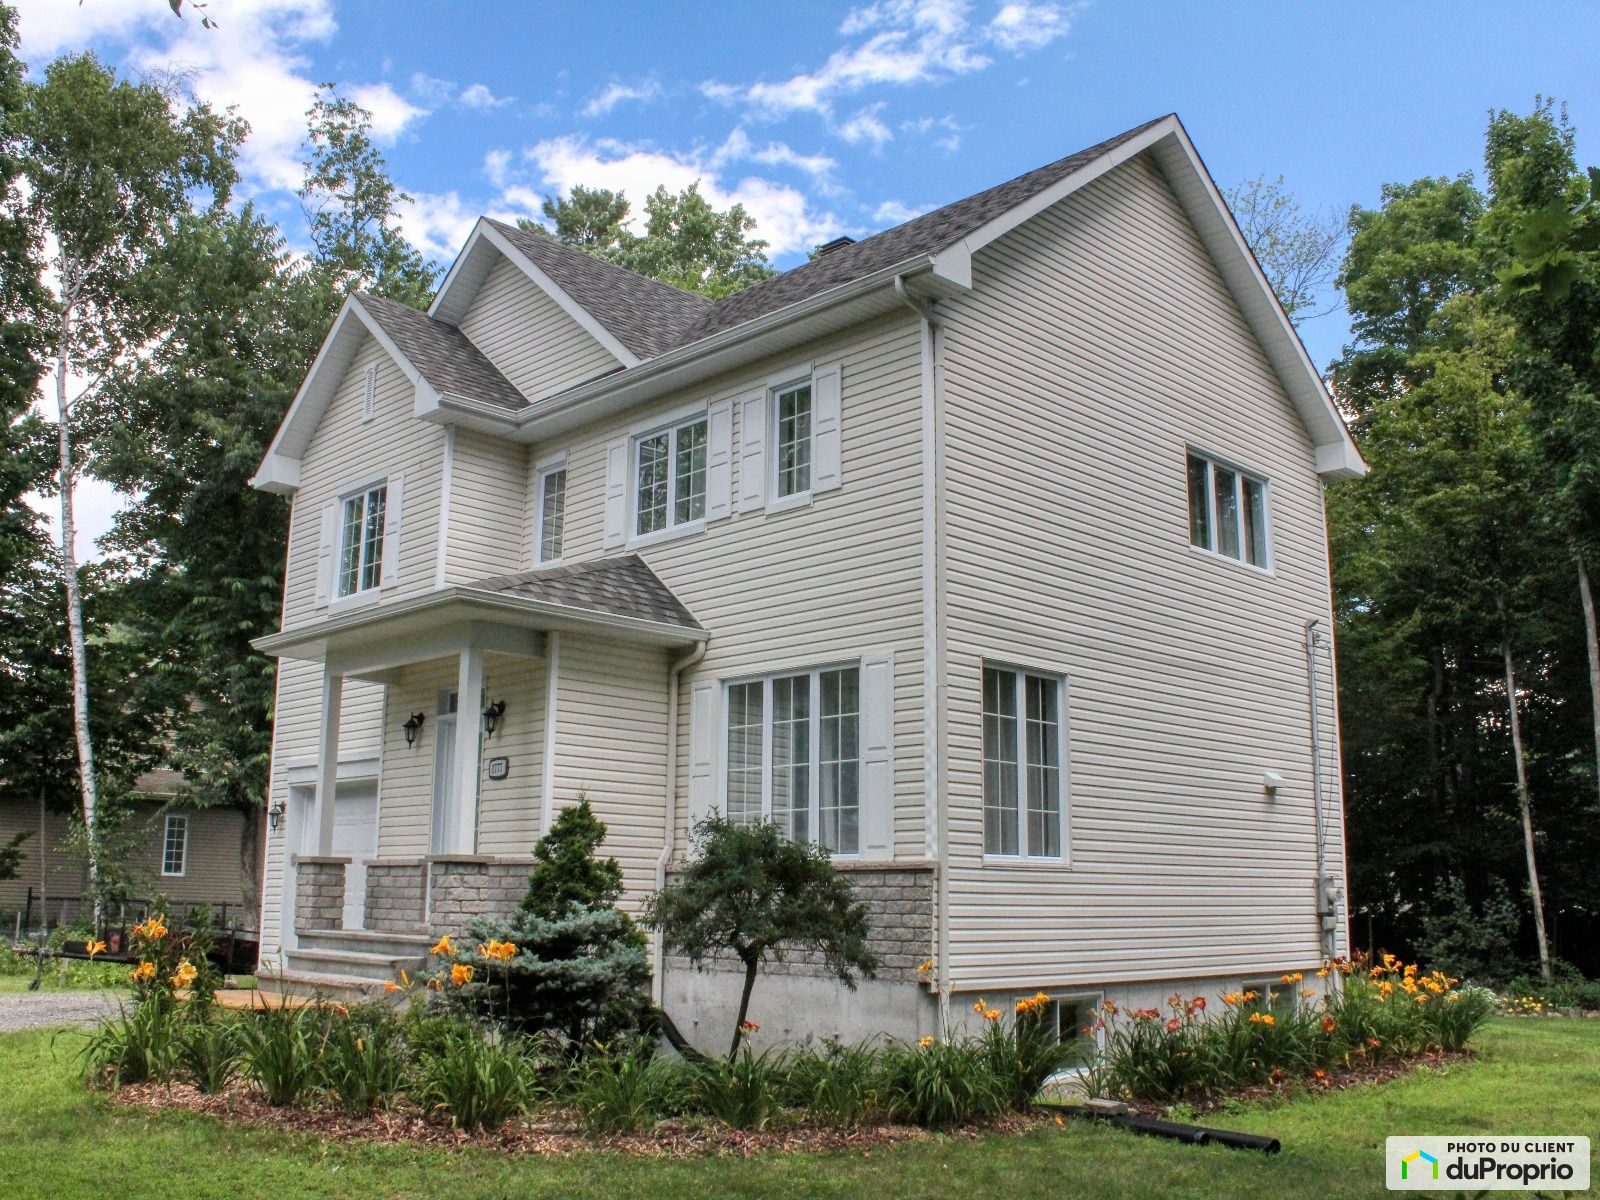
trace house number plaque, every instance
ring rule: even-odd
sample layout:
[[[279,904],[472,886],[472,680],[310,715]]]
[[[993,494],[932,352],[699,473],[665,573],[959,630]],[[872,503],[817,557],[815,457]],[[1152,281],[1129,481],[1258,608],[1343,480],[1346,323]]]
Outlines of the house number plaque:
[[[492,780],[503,780],[509,776],[510,766],[509,757],[496,757],[488,760],[488,778]]]

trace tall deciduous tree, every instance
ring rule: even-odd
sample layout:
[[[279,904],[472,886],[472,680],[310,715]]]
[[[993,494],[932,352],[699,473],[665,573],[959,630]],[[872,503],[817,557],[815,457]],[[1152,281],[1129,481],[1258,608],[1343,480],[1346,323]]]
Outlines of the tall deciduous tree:
[[[199,192],[215,205],[225,205],[234,180],[233,155],[244,127],[204,105],[181,107],[156,86],[120,81],[91,55],[59,59],[48,67],[41,83],[29,84],[20,124],[27,189],[22,208],[33,228],[52,242],[53,303],[48,327],[55,378],[58,442],[57,487],[61,508],[61,566],[72,667],[73,722],[91,879],[97,868],[94,840],[97,794],[89,706],[89,671],[75,539],[74,486],[79,467],[74,446],[75,405],[130,355],[151,344],[174,323],[170,308],[148,303],[152,290],[138,283]]]
[[[1319,308],[1319,297],[1336,273],[1345,224],[1336,214],[1308,213],[1286,186],[1282,175],[1272,179],[1260,174],[1227,191],[1225,200],[1283,309],[1294,324],[1332,310],[1327,305]]]

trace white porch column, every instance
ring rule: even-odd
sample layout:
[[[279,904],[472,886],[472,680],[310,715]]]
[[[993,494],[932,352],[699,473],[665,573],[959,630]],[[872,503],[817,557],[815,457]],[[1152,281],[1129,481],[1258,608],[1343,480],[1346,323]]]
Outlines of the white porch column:
[[[481,743],[483,728],[483,651],[475,645],[460,651],[458,679],[458,708],[455,755],[456,782],[455,795],[455,827],[452,838],[452,848],[457,853],[475,854],[481,763]]]
[[[339,756],[339,730],[342,705],[343,676],[324,668],[318,749],[318,778],[316,794],[317,829],[315,854],[325,856],[332,853]]]

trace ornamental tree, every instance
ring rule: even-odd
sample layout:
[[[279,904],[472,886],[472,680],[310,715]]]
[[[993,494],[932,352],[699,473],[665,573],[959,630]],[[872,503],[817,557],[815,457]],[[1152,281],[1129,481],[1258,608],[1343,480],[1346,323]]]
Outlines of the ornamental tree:
[[[873,979],[879,961],[866,944],[870,927],[866,905],[857,901],[849,885],[820,844],[793,842],[772,822],[741,825],[714,812],[692,828],[693,853],[678,882],[670,884],[650,898],[645,907],[645,922],[659,933],[667,949],[683,954],[700,970],[721,954],[730,954],[744,966],[744,981],[728,1061],[737,1055],[755,981],[763,965],[797,951],[815,953],[842,984],[854,991],[858,975]]]

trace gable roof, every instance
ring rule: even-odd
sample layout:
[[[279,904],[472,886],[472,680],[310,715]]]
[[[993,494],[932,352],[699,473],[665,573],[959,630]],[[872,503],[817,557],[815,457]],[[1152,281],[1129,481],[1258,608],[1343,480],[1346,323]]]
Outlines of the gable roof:
[[[526,407],[529,402],[458,328],[401,303],[360,292],[355,299],[377,322],[400,352],[439,393],[474,400],[510,411]]]
[[[637,554],[630,554],[593,561],[534,570],[477,581],[465,586],[475,590],[508,594],[571,608],[699,630],[703,627]]]

